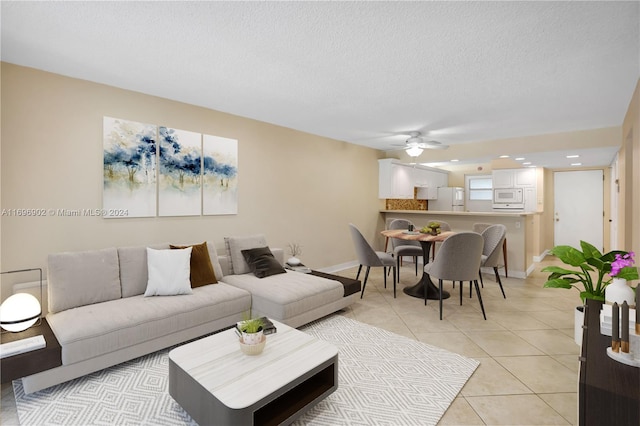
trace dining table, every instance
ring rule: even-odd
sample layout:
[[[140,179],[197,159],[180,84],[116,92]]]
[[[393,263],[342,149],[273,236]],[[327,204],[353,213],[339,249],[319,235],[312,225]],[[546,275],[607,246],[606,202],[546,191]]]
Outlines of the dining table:
[[[414,231],[398,229],[392,230],[382,230],[382,235],[389,238],[396,238],[411,241],[418,241],[422,247],[423,255],[423,265],[429,263],[429,255],[432,244],[443,241],[450,236],[455,234],[455,232],[449,231],[444,231],[436,235]],[[426,290],[428,299],[439,300],[439,290],[431,280],[430,276],[424,270],[420,281],[414,285],[403,288],[404,293],[410,296],[424,299]],[[451,296],[448,292],[443,290],[442,299],[446,299]]]

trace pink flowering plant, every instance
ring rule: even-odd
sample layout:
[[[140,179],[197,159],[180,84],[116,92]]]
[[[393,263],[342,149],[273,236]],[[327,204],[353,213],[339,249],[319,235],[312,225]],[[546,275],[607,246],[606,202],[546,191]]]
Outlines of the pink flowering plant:
[[[603,254],[594,246],[584,241],[580,241],[581,251],[568,245],[560,245],[553,248],[550,253],[554,255],[564,263],[570,266],[577,267],[577,271],[558,266],[550,266],[543,268],[541,272],[551,272],[543,287],[550,288],[577,288],[580,292],[580,296],[583,301],[587,298],[604,301],[605,287],[612,281],[612,277],[633,280],[639,279],[637,267],[633,266],[635,253],[616,250]],[[610,279],[605,279],[605,275],[609,275]],[[581,284],[583,289],[576,285]]]
[[[615,259],[611,265],[611,271],[609,275],[616,278],[621,278],[629,280],[638,279],[638,273],[637,268],[633,266],[635,261],[634,257],[635,253],[632,251],[625,254],[615,254]]]

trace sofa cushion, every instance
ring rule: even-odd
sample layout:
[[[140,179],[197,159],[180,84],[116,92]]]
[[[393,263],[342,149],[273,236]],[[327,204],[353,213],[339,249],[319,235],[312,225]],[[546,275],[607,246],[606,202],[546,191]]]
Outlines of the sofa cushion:
[[[252,309],[268,317],[279,321],[283,321],[329,303],[342,299],[344,294],[344,287],[340,282],[303,273],[288,271],[284,274],[280,274],[260,279],[250,273],[241,275],[229,275],[224,277],[224,282],[248,291],[252,293]]]
[[[168,250],[155,250],[147,247],[148,281],[144,296],[166,296],[186,294],[192,294],[190,279],[190,260],[192,247],[188,247],[184,249]]]
[[[146,289],[148,281],[147,250],[147,246],[133,246],[134,247],[118,247],[118,254],[120,269],[120,278],[122,290],[122,297],[128,297],[143,294]],[[149,247],[157,250],[164,249],[169,249],[169,243],[161,243],[148,246]]]
[[[105,249],[80,252],[67,252],[48,255],[48,311],[54,313],[81,306],[117,299],[121,298],[121,291],[119,271],[118,254],[116,248],[109,248]]]
[[[257,235],[234,237],[225,237],[225,243],[230,261],[230,274],[245,274],[251,271],[241,252],[243,250],[268,246],[264,234],[257,234]]]
[[[66,365],[103,355],[191,328],[229,317],[234,317],[229,322],[229,326],[234,325],[239,313],[247,312],[251,305],[251,296],[248,292],[223,283],[193,288],[193,294],[168,297],[145,297],[140,295],[77,308],[47,316],[48,321],[62,347],[62,363]]]
[[[262,278],[277,274],[286,273],[285,269],[282,266],[274,257],[269,247],[258,248],[243,250],[241,251],[252,273],[258,278]]]
[[[192,248],[190,263],[190,279],[192,288],[199,287],[205,285],[218,283],[216,277],[211,261],[206,241],[202,243],[190,246],[182,246],[170,245],[170,249],[183,249],[188,247]]]

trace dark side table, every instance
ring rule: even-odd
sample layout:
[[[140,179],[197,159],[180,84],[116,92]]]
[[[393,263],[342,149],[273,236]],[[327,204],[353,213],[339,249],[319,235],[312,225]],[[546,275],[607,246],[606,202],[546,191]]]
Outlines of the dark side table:
[[[0,343],[6,343],[40,335],[44,336],[47,347],[4,358],[0,360],[1,383],[7,382],[60,366],[62,364],[61,357],[61,347],[45,318],[42,318],[39,325],[31,327],[24,331],[16,333],[9,332],[0,334]]]

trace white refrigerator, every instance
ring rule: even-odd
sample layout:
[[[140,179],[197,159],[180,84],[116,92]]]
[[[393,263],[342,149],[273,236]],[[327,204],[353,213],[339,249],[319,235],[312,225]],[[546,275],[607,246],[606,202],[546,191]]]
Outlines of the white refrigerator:
[[[438,190],[437,199],[428,201],[428,210],[437,211],[464,211],[464,188],[460,187],[440,187]]]

